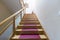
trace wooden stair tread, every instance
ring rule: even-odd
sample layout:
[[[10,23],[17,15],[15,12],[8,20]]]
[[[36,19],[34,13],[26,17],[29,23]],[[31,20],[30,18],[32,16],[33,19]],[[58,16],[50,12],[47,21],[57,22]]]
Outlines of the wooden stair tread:
[[[30,31],[28,29],[26,30],[20,29],[16,29],[16,31],[23,31],[21,30],[26,31]],[[43,31],[43,29],[36,29],[39,31]],[[32,30],[31,29],[31,31],[32,31]]]
[[[18,29],[41,29],[43,27],[41,26],[17,26]]]
[[[36,18],[21,18],[24,19],[34,19],[39,20]]]
[[[43,27],[39,24],[34,25],[30,25],[20,24],[16,27],[19,29],[22,29],[20,28],[25,29],[41,29]]]
[[[37,18],[36,15],[27,15],[27,14],[23,16],[23,18]],[[29,17],[27,17],[27,16],[28,16]]]
[[[36,15],[27,15],[27,14],[23,16],[23,18],[36,18],[34,17],[38,18],[37,17]],[[27,17],[27,16],[28,16],[29,17]]]
[[[15,35],[11,38],[14,39],[19,39],[20,35]]]
[[[46,39],[48,38],[44,35],[39,35],[41,39]]]
[[[23,22],[40,22],[38,21],[20,21]]]
[[[38,19],[23,19],[21,20],[28,21],[38,21]]]
[[[37,24],[35,23],[39,24],[41,22],[37,21],[21,21],[20,24],[27,23],[32,23]]]
[[[26,24],[22,24],[17,26],[42,26],[39,24],[28,24],[30,25]]]

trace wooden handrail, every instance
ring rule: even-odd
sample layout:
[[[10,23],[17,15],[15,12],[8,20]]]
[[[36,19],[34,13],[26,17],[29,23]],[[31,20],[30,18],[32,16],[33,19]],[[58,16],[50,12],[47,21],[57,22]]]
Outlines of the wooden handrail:
[[[23,4],[22,5],[23,8],[25,5],[23,0],[19,0],[19,3]],[[26,13],[26,9],[25,8],[24,13]]]
[[[24,5],[24,1],[22,0],[20,0],[20,2],[22,5],[22,7],[26,6]]]
[[[0,28],[1,26],[1,25],[5,23],[7,21],[15,16],[25,9],[25,7],[24,7],[12,15],[7,18],[1,22],[0,23]]]

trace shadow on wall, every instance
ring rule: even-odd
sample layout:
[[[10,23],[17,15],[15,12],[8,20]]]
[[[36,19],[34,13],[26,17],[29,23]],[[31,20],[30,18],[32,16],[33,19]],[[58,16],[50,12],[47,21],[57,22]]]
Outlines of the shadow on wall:
[[[1,2],[0,3],[0,22],[11,15],[10,11],[9,11],[5,5]]]
[[[2,1],[9,9],[12,13],[14,13],[21,9],[22,7],[21,3],[19,1],[21,0],[2,0]]]

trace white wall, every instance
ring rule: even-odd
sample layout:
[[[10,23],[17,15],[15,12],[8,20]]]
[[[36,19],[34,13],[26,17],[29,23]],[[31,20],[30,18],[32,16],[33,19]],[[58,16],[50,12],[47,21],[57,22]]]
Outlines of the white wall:
[[[60,11],[59,13],[60,9],[60,0],[35,0],[35,4],[34,3],[33,1],[33,5],[35,5],[37,6],[32,6],[31,10],[33,7],[34,7],[33,11],[34,11],[39,19],[39,20],[41,23],[47,34],[50,40],[60,40]],[[32,1],[33,0],[31,0],[30,4]]]
[[[11,12],[14,13],[22,8],[21,3],[19,3],[19,0],[2,0],[4,4],[8,7]]]
[[[60,0],[36,0],[36,2],[37,2],[35,11],[37,15],[39,18],[40,21],[41,19],[41,22],[47,33],[50,39],[51,40],[60,40],[59,36],[60,38],[60,30],[59,32],[60,28],[60,16],[58,12],[60,11]]]

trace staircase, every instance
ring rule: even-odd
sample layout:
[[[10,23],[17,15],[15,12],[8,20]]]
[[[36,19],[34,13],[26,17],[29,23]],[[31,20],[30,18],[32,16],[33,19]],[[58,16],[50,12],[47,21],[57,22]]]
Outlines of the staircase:
[[[44,30],[41,25],[39,21],[34,13],[30,14],[24,14],[24,15],[20,23],[17,27],[14,33],[11,37],[10,40],[48,40],[48,38],[44,31]]]

